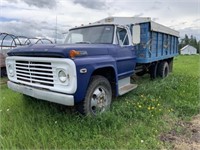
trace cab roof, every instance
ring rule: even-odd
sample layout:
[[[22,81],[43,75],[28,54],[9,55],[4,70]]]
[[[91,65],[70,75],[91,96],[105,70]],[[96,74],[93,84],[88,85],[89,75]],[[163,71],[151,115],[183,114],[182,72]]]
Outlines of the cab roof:
[[[117,25],[134,25],[144,23],[148,23],[149,21],[150,25],[150,30],[153,31],[169,34],[174,36],[179,37],[179,32],[175,30],[165,26],[157,23],[151,20],[151,18],[147,17],[108,17],[106,18],[105,18],[90,24],[85,26],[81,26],[77,27],[77,28],[93,26],[100,25],[105,25],[103,24],[108,25],[108,24]],[[74,27],[73,29],[75,29]]]

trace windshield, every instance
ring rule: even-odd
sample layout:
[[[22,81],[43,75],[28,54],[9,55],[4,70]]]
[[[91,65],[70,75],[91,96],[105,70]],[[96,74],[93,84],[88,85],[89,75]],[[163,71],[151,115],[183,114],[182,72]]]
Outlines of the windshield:
[[[66,44],[82,43],[95,44],[111,44],[113,40],[114,26],[110,25],[105,25],[103,26],[97,26],[87,27],[75,29],[69,31],[69,33],[66,38],[65,43]]]

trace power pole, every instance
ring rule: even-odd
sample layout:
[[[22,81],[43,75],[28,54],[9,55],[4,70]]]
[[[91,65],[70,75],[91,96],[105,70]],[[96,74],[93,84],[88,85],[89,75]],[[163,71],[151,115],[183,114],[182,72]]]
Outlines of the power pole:
[[[56,21],[55,34],[55,43],[57,43],[57,13],[56,15]]]

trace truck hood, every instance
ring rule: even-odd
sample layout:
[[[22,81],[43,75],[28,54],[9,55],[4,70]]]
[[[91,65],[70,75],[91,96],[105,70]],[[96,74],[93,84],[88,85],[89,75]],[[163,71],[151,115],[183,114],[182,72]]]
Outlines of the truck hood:
[[[87,52],[87,56],[100,55],[105,55],[109,54],[109,49],[112,49],[117,46],[115,46],[111,44],[64,44],[60,45],[54,44],[47,44],[49,45],[43,44],[33,44],[35,45],[30,45],[22,47],[19,47],[12,50],[7,54],[10,56],[20,56],[39,57],[57,57],[68,58],[70,50],[86,51]]]

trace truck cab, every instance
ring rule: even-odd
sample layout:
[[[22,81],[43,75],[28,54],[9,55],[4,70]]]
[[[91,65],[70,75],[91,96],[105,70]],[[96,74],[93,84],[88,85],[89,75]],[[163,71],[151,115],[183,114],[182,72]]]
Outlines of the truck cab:
[[[176,54],[162,56],[158,56],[165,53],[155,52],[158,58],[152,58],[154,55],[153,49],[147,45],[148,43],[148,39],[144,39],[144,35],[149,38],[152,31],[151,29],[149,18],[119,18],[107,18],[86,26],[77,27],[70,29],[65,41],[63,45],[50,44],[52,45],[31,45],[15,49],[8,53],[9,56],[6,60],[7,71],[9,79],[8,83],[8,87],[13,90],[36,98],[70,106],[76,106],[79,112],[86,115],[95,115],[103,113],[110,107],[112,98],[118,96],[122,95],[136,88],[137,84],[131,84],[130,78],[133,74],[147,70],[155,76],[160,73],[161,77],[167,76],[169,69],[169,63]],[[176,52],[176,38],[174,38],[173,44],[173,48],[168,50]],[[167,30],[164,30],[162,34],[163,39],[161,43],[164,44],[165,40],[164,35]],[[144,41],[146,42],[146,49],[141,47]],[[159,51],[160,45],[158,33],[158,45],[157,51]],[[170,34],[178,34],[174,31],[170,30]],[[151,45],[153,46],[154,40],[152,36]],[[162,51],[164,51],[164,47],[161,47]]]

